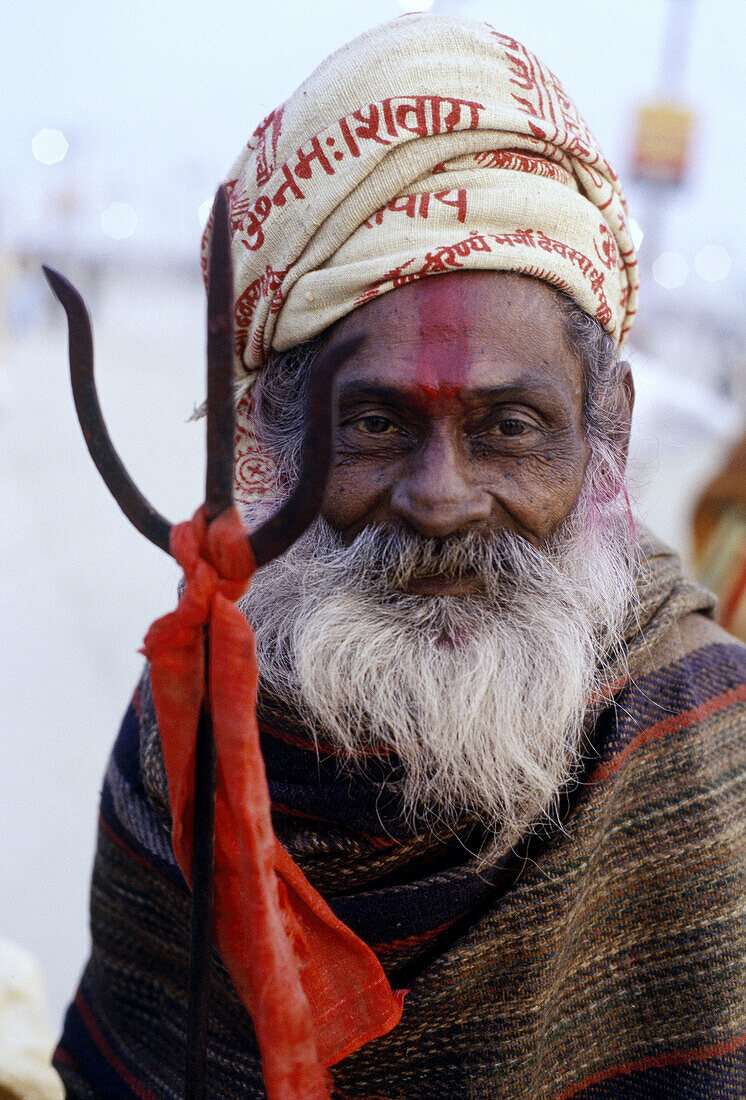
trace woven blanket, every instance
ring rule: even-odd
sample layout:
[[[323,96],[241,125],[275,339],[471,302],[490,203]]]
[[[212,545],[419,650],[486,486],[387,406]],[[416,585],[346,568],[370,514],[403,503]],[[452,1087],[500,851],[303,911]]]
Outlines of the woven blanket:
[[[399,1026],[334,1067],[334,1100],[615,1100],[726,1100],[746,1097],[746,990],[744,978],[746,842],[746,650],[711,621],[712,599],[682,577],[677,558],[653,542],[645,540],[639,582],[640,608],[629,634],[629,675],[620,675],[609,698],[594,700],[587,713],[588,752],[582,779],[563,795],[559,826],[537,827],[517,850],[474,853],[482,842],[471,822],[451,836],[414,835],[396,823],[395,762],[374,757],[356,774],[342,774],[332,751],[313,751],[307,736],[264,702],[262,733],[277,833],[337,914],[374,948],[394,983],[410,989]],[[125,718],[104,783],[91,909],[93,948],[54,1060],[72,1100],[97,1097],[172,1100],[182,1095],[189,897],[172,852],[162,764],[146,676]],[[208,1095],[216,1100],[264,1097],[251,1022],[216,956],[208,1060]]]

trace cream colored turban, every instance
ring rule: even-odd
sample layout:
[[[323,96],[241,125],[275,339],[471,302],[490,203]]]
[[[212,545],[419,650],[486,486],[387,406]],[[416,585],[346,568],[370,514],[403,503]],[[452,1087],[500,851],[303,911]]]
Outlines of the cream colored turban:
[[[461,269],[503,270],[533,275],[567,292],[621,344],[629,328],[637,297],[637,267],[620,183],[558,79],[521,44],[485,25],[436,13],[405,16],[371,30],[330,56],[299,89],[258,127],[228,176],[236,287],[236,347],[239,373],[253,372],[264,363],[271,348],[283,350],[307,340],[367,300],[423,276]]]

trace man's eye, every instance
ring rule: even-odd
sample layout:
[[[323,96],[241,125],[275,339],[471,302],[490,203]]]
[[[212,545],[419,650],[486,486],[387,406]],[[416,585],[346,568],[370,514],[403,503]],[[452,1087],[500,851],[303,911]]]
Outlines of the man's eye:
[[[395,429],[394,424],[386,417],[374,415],[361,417],[353,422],[356,427],[369,434],[381,435],[389,433]]]
[[[528,430],[528,426],[522,421],[515,419],[507,419],[499,422],[496,426],[497,431],[504,436],[515,437],[523,434]]]

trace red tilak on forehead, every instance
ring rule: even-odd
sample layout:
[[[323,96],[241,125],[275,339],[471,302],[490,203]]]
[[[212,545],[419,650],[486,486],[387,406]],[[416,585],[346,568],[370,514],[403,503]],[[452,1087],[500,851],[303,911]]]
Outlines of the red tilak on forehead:
[[[421,339],[415,365],[414,377],[416,401],[429,411],[442,402],[452,400],[459,396],[465,380],[468,360],[469,336],[468,310],[464,308],[463,290],[457,279],[432,276],[420,282],[419,310]],[[440,333],[440,338],[429,341],[429,332]],[[441,338],[445,329],[448,338]]]

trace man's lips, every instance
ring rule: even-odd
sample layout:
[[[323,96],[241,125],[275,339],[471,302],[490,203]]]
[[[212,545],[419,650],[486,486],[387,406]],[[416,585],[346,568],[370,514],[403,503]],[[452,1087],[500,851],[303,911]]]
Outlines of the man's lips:
[[[472,593],[480,586],[480,578],[475,574],[469,574],[456,577],[440,573],[438,574],[424,575],[410,578],[403,586],[403,591],[409,594],[424,595],[464,595]]]

